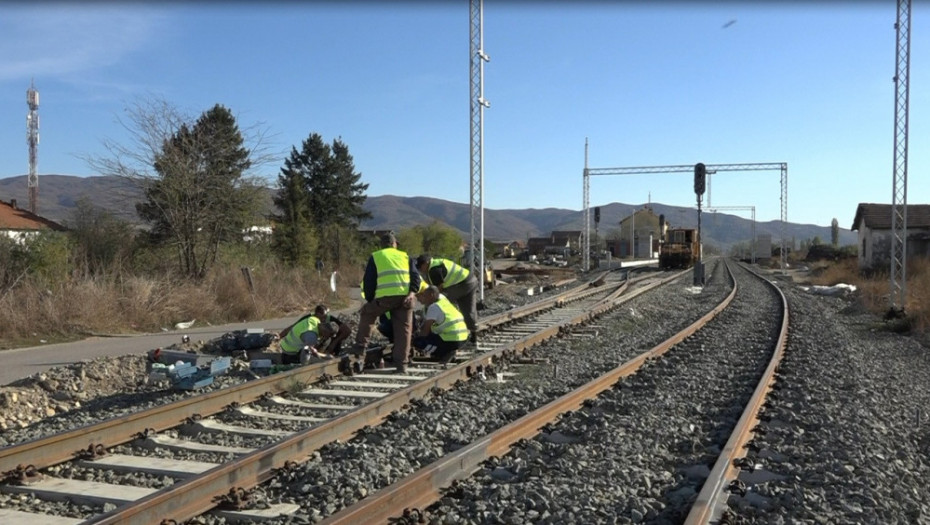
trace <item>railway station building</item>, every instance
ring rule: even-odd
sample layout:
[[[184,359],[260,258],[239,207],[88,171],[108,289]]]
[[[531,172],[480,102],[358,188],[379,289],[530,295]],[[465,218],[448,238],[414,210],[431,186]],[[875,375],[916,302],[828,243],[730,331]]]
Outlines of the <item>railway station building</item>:
[[[858,232],[858,266],[860,270],[872,270],[890,265],[892,230],[892,204],[859,203],[851,229]],[[919,257],[930,258],[930,204],[907,205],[907,226],[906,251],[908,259]]]
[[[619,224],[620,228],[620,237],[608,242],[607,248],[613,257],[628,258],[642,258],[649,259],[656,258],[659,250],[659,244],[663,233],[660,228],[660,216],[655,214],[651,207],[646,205],[621,220]],[[663,227],[667,229],[670,225],[666,222]]]

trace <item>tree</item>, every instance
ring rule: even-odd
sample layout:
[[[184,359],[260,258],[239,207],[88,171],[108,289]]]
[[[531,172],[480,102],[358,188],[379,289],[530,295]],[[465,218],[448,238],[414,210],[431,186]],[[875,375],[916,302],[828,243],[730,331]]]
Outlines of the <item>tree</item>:
[[[331,146],[325,143],[320,134],[312,133],[302,142],[300,151],[293,147],[279,176],[279,194],[274,201],[281,213],[274,216],[281,231],[275,242],[276,251],[286,261],[296,264],[309,264],[318,258],[333,261],[338,265],[343,254],[351,252],[355,236],[346,234],[356,231],[361,221],[372,216],[363,207],[368,184],[359,182],[362,174],[356,172],[353,159],[347,146],[339,139],[335,139]],[[295,245],[307,230],[312,231],[318,241],[316,250]]]
[[[462,252],[462,236],[457,230],[439,221],[434,221],[427,225],[417,225],[411,228],[402,230],[397,234],[399,247],[414,257],[422,253],[428,254],[432,256],[446,258],[460,263]]]
[[[831,225],[831,244],[835,247],[837,247],[839,243],[839,224],[836,218],[833,218]]]
[[[291,158],[285,159],[285,165],[278,177],[279,190],[273,198],[273,203],[282,212],[272,218],[277,223],[272,236],[272,249],[287,265],[309,267],[310,261],[317,250],[317,239],[309,219],[309,202],[303,178],[299,170],[295,169],[294,157],[298,154],[294,149]]]
[[[91,167],[103,174],[127,178],[141,189],[145,200],[137,205],[137,213],[150,227],[150,240],[155,244],[169,246],[175,250],[179,270],[185,275],[196,278],[203,277],[216,260],[219,244],[240,239],[243,229],[259,220],[261,190],[256,178],[249,176],[248,172],[271,158],[262,147],[262,133],[244,136],[230,110],[219,104],[204,112],[194,121],[166,102],[156,99],[142,100],[126,110],[128,122],[119,121],[130,134],[130,144],[103,142],[110,156],[87,159]]]
[[[137,211],[140,217],[152,226],[152,238],[158,242],[173,245],[177,250],[179,266],[184,274],[194,277],[203,277],[210,266],[215,263],[220,243],[233,241],[241,237],[242,231],[258,218],[259,202],[258,187],[242,177],[251,166],[249,152],[243,145],[244,140],[230,111],[219,104],[205,112],[191,127],[185,124],[165,142],[154,163],[154,167],[160,178],[152,181],[143,189],[147,201],[137,204]]]

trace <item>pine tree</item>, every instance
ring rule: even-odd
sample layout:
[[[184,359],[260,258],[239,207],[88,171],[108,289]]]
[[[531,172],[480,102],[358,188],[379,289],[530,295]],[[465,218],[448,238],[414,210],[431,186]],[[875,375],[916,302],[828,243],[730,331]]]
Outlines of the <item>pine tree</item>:
[[[279,178],[281,194],[275,200],[276,205],[282,213],[276,217],[281,233],[274,242],[275,249],[285,261],[295,264],[306,265],[318,258],[339,263],[343,255],[352,251],[353,236],[348,234],[356,231],[361,221],[371,216],[363,208],[368,184],[359,182],[362,174],[356,172],[353,159],[347,146],[339,139],[334,140],[332,146],[326,144],[318,133],[312,133],[302,143],[300,151],[293,147]],[[302,247],[287,244],[296,243],[308,228],[317,240],[315,253],[306,253]],[[309,242],[305,237],[303,243]]]
[[[300,168],[305,162],[304,155],[293,148],[290,157],[286,161],[278,177],[279,192],[273,198],[273,203],[282,212],[272,217],[276,224],[272,239],[272,248],[284,262],[290,265],[310,267],[311,260],[317,249],[313,226],[310,221],[309,195],[306,189],[304,175]]]

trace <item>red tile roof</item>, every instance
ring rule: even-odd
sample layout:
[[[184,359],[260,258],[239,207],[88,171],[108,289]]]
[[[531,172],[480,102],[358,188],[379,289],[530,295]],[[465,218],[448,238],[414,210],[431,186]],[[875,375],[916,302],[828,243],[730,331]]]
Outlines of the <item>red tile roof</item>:
[[[0,230],[36,230],[49,229],[57,231],[62,231],[66,229],[63,226],[55,222],[31,213],[27,210],[18,208],[15,200],[10,202],[0,201]]]

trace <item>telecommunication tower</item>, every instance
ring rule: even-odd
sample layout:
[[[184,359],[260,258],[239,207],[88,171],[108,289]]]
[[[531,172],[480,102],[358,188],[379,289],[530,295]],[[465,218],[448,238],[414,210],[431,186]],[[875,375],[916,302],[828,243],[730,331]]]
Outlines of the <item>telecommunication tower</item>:
[[[33,80],[30,87],[27,91],[27,104],[29,108],[29,112],[27,115],[27,142],[29,150],[29,172],[27,180],[29,203],[29,211],[33,214],[37,214],[38,186],[38,177],[37,170],[39,134],[39,118],[38,114],[39,100],[39,96],[38,92],[35,88]]]

